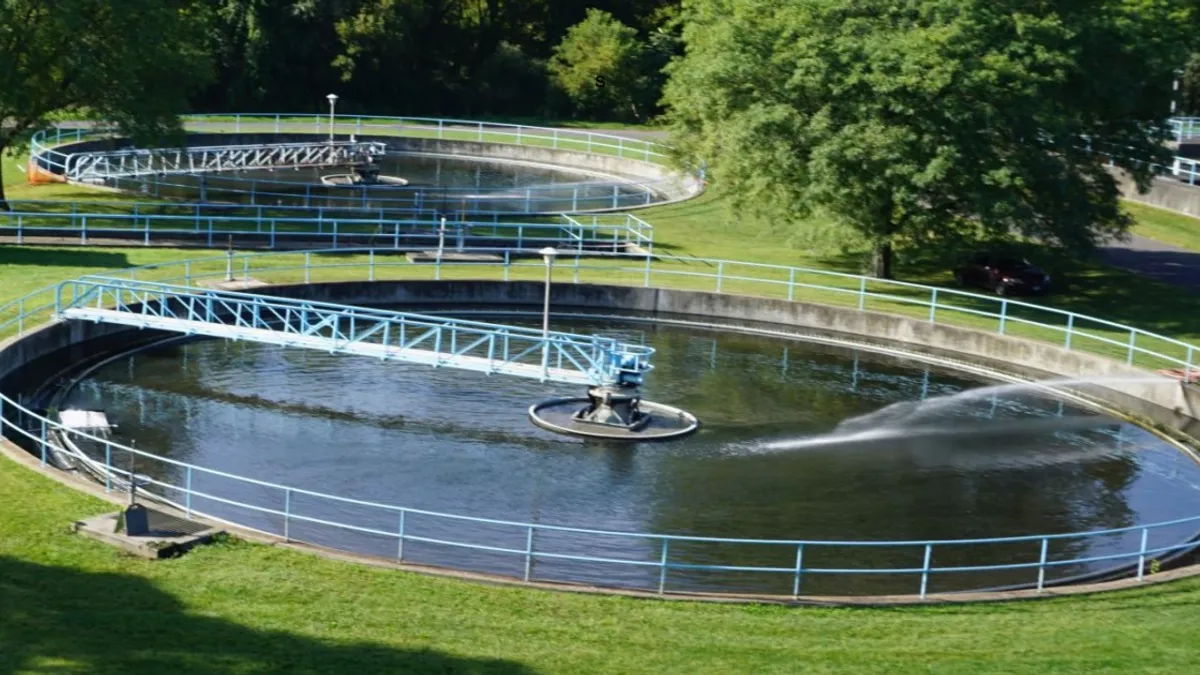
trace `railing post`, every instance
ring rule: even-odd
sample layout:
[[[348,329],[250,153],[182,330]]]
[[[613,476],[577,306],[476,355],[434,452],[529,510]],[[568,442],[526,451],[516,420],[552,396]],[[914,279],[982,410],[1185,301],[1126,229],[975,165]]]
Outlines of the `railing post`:
[[[290,541],[290,525],[291,503],[291,489],[286,487],[285,492],[284,517],[283,534],[285,543]]]
[[[651,257],[647,256],[646,258],[644,276],[644,287],[649,287],[651,279]]]
[[[504,254],[503,277],[504,282],[508,282],[510,278],[510,268],[511,262],[509,249],[505,249]]]
[[[716,293],[722,293],[723,271],[724,261],[719,261],[718,264],[717,276],[716,285]]]
[[[938,289],[934,288],[931,293],[931,300],[929,316],[929,322],[934,323],[936,318],[937,300]]]
[[[1129,347],[1128,348],[1127,364],[1132,366],[1134,359],[1135,349],[1137,332],[1136,329],[1130,329]]]
[[[192,517],[192,497],[193,469],[190,465],[186,467],[185,482],[185,510],[186,518],[190,520]]]
[[[47,464],[47,449],[48,441],[47,422],[46,418],[41,417],[40,422],[40,453],[41,465],[44,466]]]
[[[662,545],[660,563],[660,576],[658,590],[658,594],[664,594],[668,567],[667,567],[669,539],[663,538],[662,541]]]
[[[803,544],[799,544],[797,547],[795,574],[793,588],[793,597],[794,599],[799,597],[799,593],[801,581],[801,577],[803,568]]]
[[[1191,372],[1193,361],[1193,348],[1190,344],[1187,349],[1185,368],[1185,382],[1191,381]]]
[[[374,249],[370,249],[368,256],[369,281],[374,282],[375,280],[375,256]]]
[[[795,282],[796,269],[792,267],[789,271],[788,294],[788,301],[790,302],[794,300]]]
[[[1041,542],[1041,549],[1039,563],[1037,587],[1037,591],[1040,592],[1044,589],[1045,575],[1045,567],[1047,562],[1048,550],[1048,538],[1043,538]]]
[[[105,489],[106,493],[110,493],[112,489],[112,447],[111,442],[105,442]]]
[[[859,312],[860,311],[864,310],[865,306],[866,290],[867,281],[866,277],[860,277],[858,307]]]
[[[529,525],[527,529],[527,536],[524,571],[524,581],[528,582],[531,578],[533,558],[534,542],[534,525]]]
[[[398,534],[398,546],[397,559],[402,562],[404,558],[404,551],[406,511],[402,508],[400,512]]]
[[[1141,533],[1140,549],[1138,561],[1138,567],[1137,580],[1141,582],[1144,578],[1147,546],[1148,542],[1148,528],[1143,526]]]
[[[304,278],[306,284],[311,282],[311,251],[306,251],[304,258],[304,271],[305,275]]]
[[[1008,300],[1001,300],[1001,312],[999,318],[998,334],[1003,335],[1005,334],[1005,329],[1007,316]]]
[[[932,544],[926,544],[925,547],[923,568],[921,580],[920,595],[920,599],[924,600],[927,596],[928,581],[930,570],[932,551]]]
[[[1064,348],[1066,351],[1070,351],[1072,342],[1073,330],[1075,316],[1073,313],[1068,315],[1067,328],[1066,326]]]

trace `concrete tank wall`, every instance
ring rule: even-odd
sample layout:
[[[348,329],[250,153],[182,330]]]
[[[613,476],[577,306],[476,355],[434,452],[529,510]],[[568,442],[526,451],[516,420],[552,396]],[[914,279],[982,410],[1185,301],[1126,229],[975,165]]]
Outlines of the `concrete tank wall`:
[[[798,302],[691,291],[583,284],[553,286],[552,308],[575,308],[591,311],[626,312],[659,317],[695,317],[732,327],[758,327],[798,335],[839,335],[867,345],[900,347],[909,352],[981,363],[996,370],[1022,375],[1070,377],[1111,377],[1162,382],[1132,381],[1087,388],[1087,394],[1157,423],[1200,438],[1200,424],[1195,423],[1200,401],[1190,388],[1098,355],[1064,349],[1052,344],[930,322],[895,315]],[[539,282],[412,281],[375,283],[361,282],[274,287],[270,292],[284,297],[350,304],[409,306],[423,309],[465,307],[523,307],[541,310],[543,287]]]
[[[887,314],[798,302],[680,290],[580,284],[552,287],[552,307],[557,311],[577,310],[615,314],[628,313],[663,319],[684,319],[740,329],[762,329],[796,337],[835,336],[869,347],[898,349],[909,354],[949,358],[1023,376],[1118,377],[1132,380],[1087,387],[1086,395],[1137,416],[1149,423],[1200,439],[1200,424],[1196,420],[1200,406],[1193,388],[1100,356],[1067,350],[1051,344]],[[450,281],[396,281],[388,282],[351,282],[276,286],[256,290],[260,294],[341,304],[411,308],[418,311],[489,308],[514,308],[540,312],[544,288],[540,282]],[[64,364],[83,358],[100,339],[132,340],[129,328],[76,322],[51,324],[0,344],[0,381],[26,363],[60,353]]]
[[[1193,186],[1171,177],[1160,177],[1155,179],[1150,190],[1146,194],[1139,193],[1134,183],[1125,172],[1118,170],[1111,171],[1117,179],[1120,191],[1123,198],[1131,201],[1165,209],[1186,215],[1200,218],[1200,186]]]
[[[513,161],[547,164],[612,175],[623,179],[658,183],[655,188],[668,202],[694,197],[702,190],[702,183],[694,177],[681,175],[661,165],[639,159],[632,150],[624,157],[542,147],[499,143],[388,136],[361,135],[356,140],[383,142],[393,151],[439,154],[466,158],[471,157],[502,161]],[[294,133],[206,133],[194,133],[187,136],[188,146],[221,145],[242,145],[295,142],[320,142],[327,139],[326,135]],[[133,147],[128,138],[90,140],[58,146],[54,151],[69,154],[110,150]]]

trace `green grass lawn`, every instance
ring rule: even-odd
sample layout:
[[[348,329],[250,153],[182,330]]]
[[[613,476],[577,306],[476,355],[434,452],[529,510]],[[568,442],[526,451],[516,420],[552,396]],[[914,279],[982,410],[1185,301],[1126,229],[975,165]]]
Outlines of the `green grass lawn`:
[[[1136,218],[1136,224],[1131,231],[1135,234],[1160,241],[1193,251],[1200,251],[1200,219],[1147,205],[1126,201],[1125,206],[1128,212]]]
[[[0,518],[0,672],[5,673],[498,673],[1115,673],[1190,672],[1200,631],[1195,607],[1200,603],[1200,580],[1095,597],[977,606],[880,609],[838,609],[731,606],[596,597],[480,585],[329,561],[301,553],[234,542],[203,548],[177,560],[147,563],[67,533],[67,522],[111,508],[4,460],[0,462],[0,491],[6,506]]]
[[[199,550],[179,560],[149,564],[66,533],[68,522],[110,507],[0,460],[0,672],[227,673],[431,673],[458,672],[519,673],[772,673],[816,672],[1057,673],[1188,672],[1194,667],[1200,580],[1097,597],[979,606],[888,609],[798,609],[643,601],[492,587],[332,562],[285,550],[233,542]],[[827,221],[817,218],[788,234],[775,224],[740,213],[727,199],[710,196],[638,213],[655,226],[656,247],[669,256],[653,280],[685,288],[712,289],[712,280],[670,273],[716,272],[698,257],[746,260],[856,273],[862,270],[864,257],[819,245]],[[1109,267],[1057,258],[1038,259],[1065,283],[1062,292],[1034,303],[1095,315],[1200,343],[1200,297]],[[0,247],[0,322],[16,313],[3,303],[53,282],[106,269],[210,257],[211,261],[188,267],[190,275],[223,273],[224,264],[217,252],[130,248],[109,249]],[[905,280],[943,285],[950,283],[949,264],[956,252],[923,255],[901,254],[897,273]],[[21,188],[23,178],[5,158],[5,182],[28,199],[81,191],[89,200],[100,193],[64,186]],[[379,256],[373,273],[377,279],[428,277],[434,270]],[[608,263],[580,271],[580,280],[637,283],[637,274]],[[290,267],[254,275],[277,282],[303,280],[302,253],[273,258]],[[784,286],[732,279],[722,290],[781,297]],[[847,305],[854,296],[804,289],[796,298]],[[929,310],[873,299],[867,308],[921,316]],[[363,267],[319,270],[313,279],[363,278]],[[941,318],[992,329],[996,321],[943,310]],[[725,273],[784,280],[787,274],[729,266]],[[852,288],[857,283],[802,273],[797,281]],[[140,279],[179,276],[179,266],[139,272]],[[509,269],[510,278],[540,279],[539,267]],[[443,278],[478,278],[479,268],[446,270]],[[1142,226],[1161,227],[1164,219],[1132,209]],[[1011,328],[1031,338],[1057,339],[1053,331]],[[338,255],[318,259],[361,265],[365,256]],[[557,279],[572,278],[572,262],[564,259],[556,270]],[[1117,335],[1095,326],[1097,336]]]

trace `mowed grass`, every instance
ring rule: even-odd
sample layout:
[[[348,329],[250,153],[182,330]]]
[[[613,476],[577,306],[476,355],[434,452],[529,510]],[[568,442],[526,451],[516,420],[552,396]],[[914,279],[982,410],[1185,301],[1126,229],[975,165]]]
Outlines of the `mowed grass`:
[[[66,532],[68,521],[112,508],[6,461],[0,461],[0,492],[7,504],[0,520],[0,672],[123,673],[502,673],[1190,673],[1200,632],[1194,608],[1200,603],[1200,580],[1093,597],[992,605],[882,609],[789,608],[647,601],[487,586],[336,562],[278,548],[234,542],[198,549],[181,560],[143,562]]]
[[[67,533],[68,522],[113,508],[4,461],[0,465],[0,672],[158,673],[436,673],[459,672],[504,673],[1083,673],[1190,672],[1194,667],[1200,580],[1101,596],[977,606],[882,609],[789,608],[644,601],[493,587],[340,563],[273,547],[231,542],[198,550],[179,560],[153,563],[137,560]],[[639,213],[653,224],[664,261],[656,265],[652,283],[714,291],[717,265],[696,258],[750,260],[805,269],[790,279],[788,270],[725,265],[722,291],[784,298],[793,279],[795,299],[851,306],[857,302],[858,281],[821,272],[861,273],[865,257],[810,243],[828,222],[819,218],[790,229],[747,215],[722,198],[710,196]],[[1059,293],[1032,304],[1092,314],[1191,341],[1200,341],[1200,300],[1173,287],[1113,269],[1029,252],[1063,284]],[[3,303],[49,284],[106,269],[161,263],[162,268],[138,271],[138,278],[179,280],[182,260],[207,258],[183,269],[193,278],[225,272],[220,253],[133,248],[1,247],[0,252],[0,323],[17,311]],[[288,254],[235,263],[235,271],[278,282],[359,278],[432,278],[436,271],[392,256],[309,255],[310,262],[342,265],[305,271],[305,254]],[[637,264],[565,260],[556,266],[556,279],[641,284]],[[904,280],[948,286],[951,252],[930,256],[902,252],[897,272]],[[441,278],[541,279],[540,264],[526,266],[445,268]],[[865,308],[926,317],[929,307],[871,297]],[[868,290],[926,302],[928,290],[871,282]],[[937,318],[994,331],[996,320],[942,309]],[[995,300],[942,293],[938,302],[995,311]],[[1008,331],[1036,339],[1061,340],[1054,330],[1012,323]],[[1015,308],[1013,314],[1053,324],[1052,312]],[[1119,343],[1119,331],[1076,325]],[[29,188],[35,199],[64,186]],[[1094,346],[1120,357],[1121,347],[1096,342]]]
[[[1132,233],[1193,251],[1200,251],[1200,219],[1163,209],[1127,201],[1125,205],[1127,211],[1136,218],[1136,224]]]

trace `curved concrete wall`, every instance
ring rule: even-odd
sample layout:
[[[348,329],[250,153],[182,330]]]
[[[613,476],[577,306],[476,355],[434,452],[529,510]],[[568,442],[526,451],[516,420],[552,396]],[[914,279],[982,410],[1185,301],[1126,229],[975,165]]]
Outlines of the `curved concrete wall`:
[[[1080,393],[1189,438],[1200,438],[1200,423],[1196,419],[1200,404],[1192,388],[1101,356],[1065,350],[1052,344],[940,324],[900,316],[798,302],[689,291],[581,284],[553,286],[552,307],[560,311],[574,310],[634,314],[665,319],[687,319],[737,328],[757,328],[802,337],[815,335],[843,337],[868,346],[898,348],[914,355],[927,355],[981,364],[995,370],[1026,376],[1095,377],[1121,377],[1129,380],[1088,387]],[[369,306],[411,307],[422,311],[459,308],[522,308],[540,312],[544,287],[538,282],[453,281],[397,281],[393,282],[351,282],[280,286],[258,289],[259,293],[291,298]],[[82,358],[92,344],[129,338],[127,328],[74,322],[70,324],[54,323],[0,344],[0,381],[30,361],[49,357]]]
[[[355,138],[362,141],[378,141],[386,144],[390,150],[401,152],[417,152],[464,157],[480,157],[495,160],[550,164],[592,172],[608,174],[628,180],[654,182],[661,199],[653,205],[695,197],[704,187],[695,177],[680,175],[661,165],[635,158],[636,154],[631,150],[625,158],[615,156],[541,147],[499,143],[388,136],[363,135]],[[325,135],[292,133],[257,133],[221,134],[188,134],[186,143],[190,146],[255,144],[289,142],[318,142],[328,139]],[[84,141],[57,146],[54,150],[65,154],[109,150],[132,147],[129,139],[115,138]],[[54,168],[43,166],[47,171]]]

